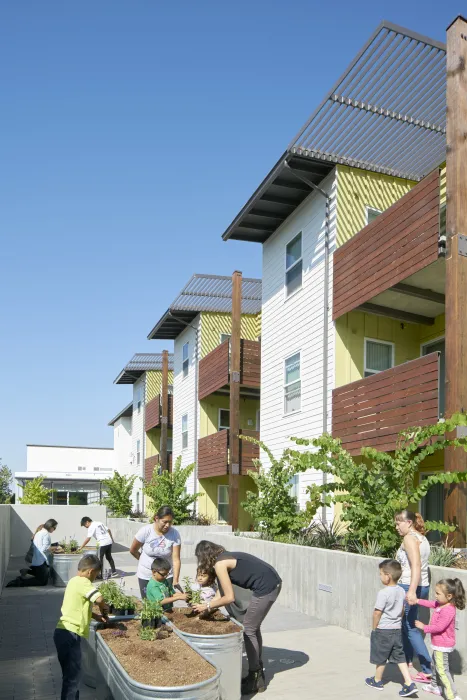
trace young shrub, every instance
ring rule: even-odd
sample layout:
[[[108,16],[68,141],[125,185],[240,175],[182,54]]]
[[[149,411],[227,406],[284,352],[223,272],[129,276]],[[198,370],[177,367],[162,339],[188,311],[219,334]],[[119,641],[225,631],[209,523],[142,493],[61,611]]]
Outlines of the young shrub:
[[[183,578],[184,590],[187,595],[187,601],[189,605],[196,605],[202,603],[201,590],[193,590],[193,583],[189,576]]]
[[[134,483],[137,477],[121,475],[116,471],[111,478],[103,480],[102,487],[106,494],[102,500],[102,504],[106,506],[112,515],[116,517],[126,517],[132,512],[132,502],[131,498],[133,490]]]
[[[159,474],[154,470],[151,480],[144,485],[144,493],[150,500],[150,507],[155,514],[160,507],[166,505],[171,507],[174,513],[174,524],[180,524],[192,518],[192,508],[200,493],[190,494],[186,492],[186,485],[189,478],[194,471],[195,465],[191,464],[185,467],[181,468],[181,456],[179,456],[176,461],[172,472],[166,471]]]
[[[43,486],[44,476],[40,475],[40,476],[25,483],[23,490],[23,496],[18,500],[22,504],[33,505],[37,504],[48,505],[50,502],[50,496],[54,493],[54,489],[48,489]]]
[[[141,619],[142,627],[157,627],[163,615],[163,609],[161,605],[158,601],[150,601],[144,598],[141,609],[139,613],[139,618]]]
[[[429,564],[434,566],[449,567],[453,567],[455,563],[459,558],[459,554],[455,552],[453,548],[441,544],[432,546],[430,551]]]
[[[146,641],[154,641],[156,638],[156,631],[154,628],[148,627],[141,627],[139,630],[139,636],[141,640]]]

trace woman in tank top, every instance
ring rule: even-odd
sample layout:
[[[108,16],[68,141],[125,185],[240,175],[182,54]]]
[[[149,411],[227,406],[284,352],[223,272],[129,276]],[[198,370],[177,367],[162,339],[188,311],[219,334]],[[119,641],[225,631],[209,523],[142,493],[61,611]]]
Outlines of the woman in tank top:
[[[208,541],[202,541],[196,546],[195,554],[198,560],[198,566],[204,571],[214,571],[217,577],[222,596],[208,604],[193,606],[197,613],[234,604],[236,600],[234,586],[252,593],[243,618],[245,647],[248,659],[249,669],[248,676],[242,680],[241,693],[245,695],[264,691],[266,685],[262,657],[262,639],[260,626],[280,593],[282,581],[275,569],[260,559],[244,552],[228,552],[221,546]]]
[[[428,562],[430,554],[430,545],[425,535],[424,521],[421,515],[408,510],[403,510],[395,515],[395,524],[397,532],[403,539],[395,557],[402,567],[402,573],[399,583],[407,593],[406,597],[405,612],[402,624],[402,636],[407,663],[411,666],[414,654],[418,657],[421,666],[421,670],[414,679],[418,683],[427,683],[431,682],[431,660],[422,633],[415,625],[418,615],[417,598],[428,599],[429,591],[429,585]]]

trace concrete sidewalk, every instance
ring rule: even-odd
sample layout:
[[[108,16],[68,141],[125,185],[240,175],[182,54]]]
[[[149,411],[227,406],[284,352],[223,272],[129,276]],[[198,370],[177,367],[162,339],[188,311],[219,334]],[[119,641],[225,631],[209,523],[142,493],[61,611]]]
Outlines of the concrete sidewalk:
[[[267,695],[273,700],[299,700],[312,697],[327,699],[342,697],[352,700],[371,698],[376,692],[364,684],[365,676],[372,675],[373,670],[369,663],[369,640],[363,637],[281,606],[277,602],[263,624],[264,658],[268,683]],[[60,700],[61,672],[56,656],[52,636],[60,611],[64,590],[47,586],[43,588],[4,589],[0,602],[0,700]],[[136,576],[136,562],[123,547],[116,546],[114,558],[128,594],[139,592]],[[397,697],[401,686],[389,681],[379,698]],[[6,581],[14,577],[23,563],[22,559],[12,559]],[[182,576],[194,576],[195,561],[183,561]],[[457,678],[459,696],[467,700],[467,678]],[[83,686],[79,700],[100,700],[92,690]],[[429,697],[423,692],[419,692],[420,697]],[[394,670],[395,681],[399,673]]]

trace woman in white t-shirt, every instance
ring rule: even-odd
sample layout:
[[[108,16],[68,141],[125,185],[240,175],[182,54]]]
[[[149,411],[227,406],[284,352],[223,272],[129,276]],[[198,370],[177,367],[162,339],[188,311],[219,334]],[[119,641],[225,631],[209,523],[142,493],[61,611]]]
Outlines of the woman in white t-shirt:
[[[162,506],[154,516],[154,523],[142,527],[136,534],[129,551],[138,561],[137,575],[142,598],[146,598],[146,587],[152,576],[151,567],[152,562],[155,557],[163,557],[171,563],[171,569],[167,581],[174,586],[179,585],[181,562],[180,558],[181,544],[180,534],[172,525],[174,514],[172,509],[168,506]]]
[[[49,556],[51,549],[51,535],[56,529],[58,525],[57,521],[53,519],[49,519],[42,525],[37,528],[32,541],[33,545],[33,554],[30,569],[21,569],[21,576],[9,582],[6,587],[46,586],[49,578]]]
[[[429,594],[429,581],[428,562],[430,554],[430,545],[425,535],[425,525],[421,515],[405,509],[395,514],[395,526],[398,533],[403,539],[396,555],[397,561],[401,564],[402,572],[398,585],[402,586],[406,592],[405,613],[402,622],[402,638],[407,662],[411,667],[414,654],[418,657],[422,670],[413,678],[417,683],[431,683],[431,659],[421,632],[415,625],[418,615],[417,599],[427,599]]]

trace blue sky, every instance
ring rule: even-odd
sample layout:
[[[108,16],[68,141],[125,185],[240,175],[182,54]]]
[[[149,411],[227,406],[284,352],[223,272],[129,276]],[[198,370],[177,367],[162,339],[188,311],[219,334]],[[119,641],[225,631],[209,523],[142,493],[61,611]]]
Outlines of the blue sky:
[[[382,19],[387,19],[439,40],[462,6],[453,2],[420,4],[394,0],[391,4],[367,1],[322,3],[300,0],[172,1],[84,0],[78,3],[21,1],[2,3],[0,10],[0,105],[2,120],[0,186],[1,334],[0,455],[13,471],[25,469],[26,443],[111,446],[113,433],[106,423],[131,399],[131,388],[111,384],[116,375],[135,352],[158,351],[165,345],[145,337],[193,272],[228,274],[239,268],[245,276],[261,276],[261,249],[253,244],[223,243],[220,236],[320,100]]]

